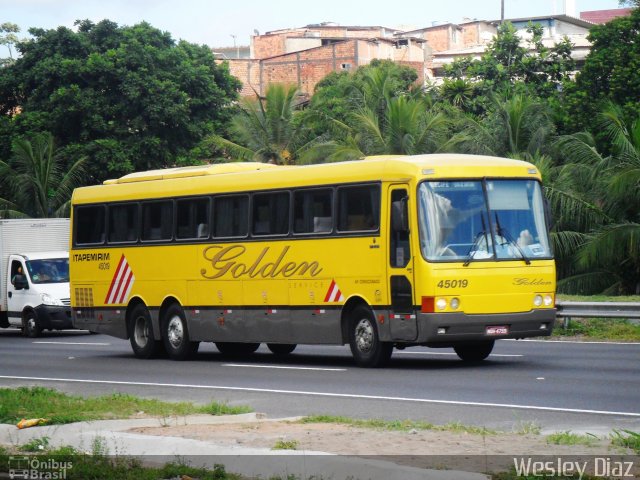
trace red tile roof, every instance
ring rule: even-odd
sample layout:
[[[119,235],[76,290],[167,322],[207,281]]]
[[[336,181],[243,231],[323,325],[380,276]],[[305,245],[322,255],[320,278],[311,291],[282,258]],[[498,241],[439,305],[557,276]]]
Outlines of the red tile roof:
[[[585,11],[580,13],[580,18],[583,20],[598,24],[606,23],[616,17],[629,15],[633,9],[631,8],[623,8],[621,9],[595,10],[596,11]]]

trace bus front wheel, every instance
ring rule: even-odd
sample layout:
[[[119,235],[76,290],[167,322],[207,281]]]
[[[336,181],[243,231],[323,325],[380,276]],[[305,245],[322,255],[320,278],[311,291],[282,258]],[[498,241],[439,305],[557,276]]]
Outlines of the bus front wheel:
[[[173,304],[167,310],[163,316],[162,323],[162,335],[165,349],[170,358],[174,360],[184,360],[189,358],[197,352],[199,346],[199,342],[191,341],[189,335],[186,319],[183,309],[179,305]]]
[[[142,304],[137,304],[131,312],[130,319],[128,325],[130,342],[134,353],[137,358],[146,359],[154,358],[160,354],[162,350],[162,342],[154,340],[151,318],[150,314],[146,306]]]
[[[278,356],[284,356],[289,354],[293,352],[298,344],[281,344],[267,343],[268,349],[274,354]]]
[[[389,360],[391,356],[393,348],[393,344],[389,342],[383,342],[379,339],[377,327],[372,312],[367,307],[359,306],[352,312],[349,325],[349,338],[350,348],[357,365],[364,367],[377,367],[384,366]]]
[[[473,343],[461,344],[454,346],[454,350],[459,357],[461,359],[466,362],[479,362],[487,358],[491,353],[493,349],[495,341],[493,340]]]

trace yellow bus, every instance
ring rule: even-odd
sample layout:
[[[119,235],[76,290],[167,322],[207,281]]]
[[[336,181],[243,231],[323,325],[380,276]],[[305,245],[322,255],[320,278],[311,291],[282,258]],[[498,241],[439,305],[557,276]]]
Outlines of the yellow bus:
[[[75,189],[72,200],[72,235],[70,257],[72,312],[75,327],[129,340],[136,357],[149,358],[164,352],[174,359],[186,359],[196,352],[200,342],[212,342],[225,355],[251,354],[264,342],[275,355],[287,355],[299,344],[348,344],[358,366],[384,366],[395,348],[402,349],[411,346],[452,347],[463,361],[481,361],[491,353],[495,340],[550,335],[555,321],[555,267],[548,234],[548,216],[539,171],[530,163],[493,157],[450,154],[370,157],[358,161],[304,166],[279,166],[257,163],[230,163],[133,173],[100,185]]]

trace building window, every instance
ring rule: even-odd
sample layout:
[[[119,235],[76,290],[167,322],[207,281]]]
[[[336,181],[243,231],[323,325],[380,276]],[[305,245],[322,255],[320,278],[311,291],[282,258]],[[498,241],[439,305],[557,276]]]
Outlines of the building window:
[[[347,70],[347,71],[351,70],[352,66],[352,64],[350,63],[342,63],[341,65],[341,69],[343,70]]]

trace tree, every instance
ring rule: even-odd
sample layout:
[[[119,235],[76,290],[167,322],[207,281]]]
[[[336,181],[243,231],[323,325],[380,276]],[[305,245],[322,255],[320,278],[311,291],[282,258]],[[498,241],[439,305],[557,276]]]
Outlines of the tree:
[[[477,87],[485,93],[511,91],[516,84],[520,90],[526,89],[540,96],[546,97],[555,94],[563,83],[570,79],[570,74],[575,70],[575,62],[571,59],[572,44],[566,36],[551,48],[545,47],[542,41],[543,30],[542,26],[530,22],[525,31],[531,36],[524,47],[521,38],[514,26],[509,22],[504,22],[499,27],[496,36],[488,46],[481,60],[460,59],[445,68],[445,77],[457,79],[465,78],[478,83]]]
[[[8,58],[4,58],[0,57],[0,68],[6,65],[8,65],[14,62],[12,46],[16,44],[19,40],[19,37],[17,35],[20,31],[19,25],[8,22],[0,24],[0,45],[6,46],[8,50],[9,56]]]
[[[230,104],[236,100],[240,82],[230,75],[226,64],[217,65],[209,48],[181,41],[176,43],[169,34],[142,23],[129,27],[121,27],[107,19],[96,24],[86,20],[76,22],[77,32],[62,26],[55,30],[29,29],[34,38],[17,44],[21,56],[11,65],[0,70],[0,114],[14,117],[14,134],[31,136],[42,131],[51,131],[61,148],[60,153],[70,165],[79,155],[87,157],[89,173],[95,182],[137,170],[172,166],[189,156],[189,151],[204,137],[214,131],[223,132],[231,115]]]
[[[11,199],[0,199],[1,217],[36,217],[40,218],[55,217],[64,217],[69,215],[71,196],[74,188],[80,185],[83,179],[85,159],[78,159],[70,166],[63,165],[55,150],[53,136],[49,134],[44,134],[35,137],[32,141],[21,138],[14,140],[14,155],[11,163],[0,162],[0,176],[3,181],[3,188],[11,194]]]
[[[640,77],[638,73],[640,66],[640,42],[638,42],[638,33],[640,29],[640,8],[635,8],[629,16],[618,17],[605,24],[594,26],[587,37],[593,45],[585,60],[584,66],[577,76],[575,84],[566,93],[566,113],[565,120],[571,129],[578,130],[592,126],[592,120],[598,113],[603,104],[609,101],[621,106],[627,121],[640,116]]]
[[[611,146],[612,155],[603,155],[596,150],[594,138],[588,134],[576,134],[562,138],[564,150],[572,155],[575,164],[587,166],[592,174],[581,188],[603,212],[603,221],[587,231],[576,253],[575,274],[564,281],[563,287],[574,291],[589,292],[604,292],[616,294],[640,294],[640,123],[637,119],[630,124],[625,122],[622,108],[609,102],[595,119],[596,128],[604,133]]]
[[[487,109],[487,113],[480,117],[469,115],[463,117],[459,124],[460,131],[452,141],[456,146],[457,150],[467,153],[500,156],[506,156],[514,158],[531,158],[540,153],[544,153],[548,140],[554,135],[554,126],[548,106],[530,95],[518,94],[511,96],[493,94],[491,98],[491,102]]]
[[[278,84],[271,84],[267,89],[265,96],[257,99],[244,99],[239,110],[233,118],[230,130],[232,139],[226,139],[217,135],[211,137],[211,142],[226,152],[227,156],[236,160],[250,160],[276,164],[291,164],[303,162],[305,153],[313,143],[306,140],[304,124],[295,120],[297,92],[297,87]]]

